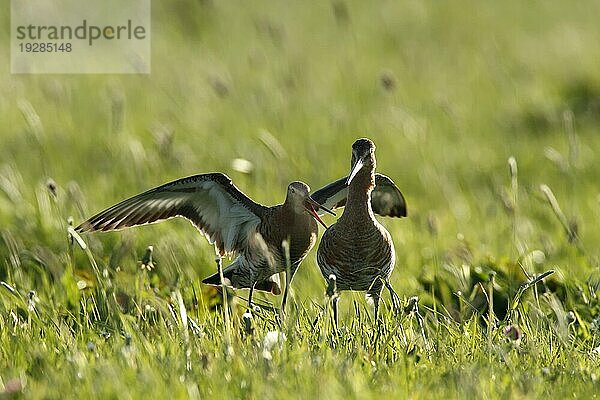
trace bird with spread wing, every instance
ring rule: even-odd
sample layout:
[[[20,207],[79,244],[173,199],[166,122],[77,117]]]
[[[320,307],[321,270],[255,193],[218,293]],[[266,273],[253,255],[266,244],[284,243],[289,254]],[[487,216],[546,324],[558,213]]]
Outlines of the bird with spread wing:
[[[250,288],[248,303],[250,307],[253,289],[279,294],[281,290],[277,274],[287,269],[282,243],[288,239],[291,276],[316,242],[318,228],[316,220],[324,225],[314,208],[325,209],[309,197],[309,187],[301,182],[289,183],[285,202],[280,205],[269,207],[256,203],[239,190],[226,175],[219,173],[197,175],[177,180],[149,190],[121,202],[93,216],[76,228],[78,232],[97,231],[108,231],[152,223],[175,217],[187,218],[215,246],[220,256],[236,256],[235,260],[223,270],[224,284],[235,288]],[[202,281],[207,284],[221,285],[220,274],[216,273]],[[289,288],[285,287],[284,302]]]

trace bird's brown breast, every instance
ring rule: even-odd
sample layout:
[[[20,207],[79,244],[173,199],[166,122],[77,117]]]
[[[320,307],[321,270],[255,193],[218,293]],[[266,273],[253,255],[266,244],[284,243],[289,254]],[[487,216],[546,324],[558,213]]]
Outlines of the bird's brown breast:
[[[317,254],[317,260],[323,276],[327,279],[329,275],[334,274],[337,279],[337,285],[340,290],[367,290],[378,276],[388,278],[392,271],[395,257],[392,239],[387,230],[374,219],[363,216],[359,218],[352,218],[340,220],[325,232],[321,241]]]
[[[289,240],[290,252],[290,261],[292,265],[302,260],[314,245],[317,237],[318,226],[315,220],[307,213],[296,213],[283,207],[273,210],[272,214],[260,224],[259,231],[275,256],[285,266],[285,258],[282,246],[283,240]]]

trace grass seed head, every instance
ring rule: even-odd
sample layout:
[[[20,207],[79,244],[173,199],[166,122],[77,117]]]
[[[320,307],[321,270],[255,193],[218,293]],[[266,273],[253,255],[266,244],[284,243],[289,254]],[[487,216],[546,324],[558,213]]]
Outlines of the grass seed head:
[[[140,262],[141,268],[143,270],[147,270],[148,272],[152,271],[155,267],[152,254],[153,254],[153,246],[149,245],[147,248],[145,253]]]

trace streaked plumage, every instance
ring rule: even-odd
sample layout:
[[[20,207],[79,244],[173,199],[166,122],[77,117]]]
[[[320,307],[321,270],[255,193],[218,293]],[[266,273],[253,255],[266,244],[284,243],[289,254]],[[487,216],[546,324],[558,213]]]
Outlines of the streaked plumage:
[[[331,275],[335,276],[337,289],[341,291],[345,290],[366,291],[368,296],[373,299],[375,307],[375,316],[377,317],[378,305],[384,282],[388,281],[395,264],[395,252],[392,238],[388,231],[373,217],[373,206],[384,208],[378,210],[384,214],[401,217],[406,216],[406,209],[404,199],[399,191],[390,189],[396,187],[386,176],[379,179],[387,179],[382,186],[388,191],[386,197],[379,194],[374,198],[372,194],[376,181],[375,169],[376,165],[374,143],[367,139],[359,139],[353,145],[351,174],[348,179],[347,198],[343,214],[338,221],[326,230],[321,240],[317,253],[317,262],[326,281]],[[334,301],[334,313],[337,322],[337,303]],[[389,180],[392,186],[385,186]]]
[[[289,184],[285,203],[269,208],[253,201],[237,188],[226,175],[219,173],[209,173],[183,178],[147,191],[117,204],[83,222],[76,230],[80,232],[93,231],[108,231],[152,223],[179,216],[187,219],[216,246],[221,256],[232,255],[237,256],[233,262],[223,270],[225,283],[235,288],[247,288],[268,291],[278,295],[281,291],[276,274],[286,270],[285,260],[282,248],[283,240],[289,239],[292,276],[315,242],[318,230],[316,219],[320,220],[313,207],[320,207],[309,196],[309,187],[300,181]],[[203,283],[221,285],[218,273],[206,278]]]
[[[406,203],[403,195],[393,181],[388,177],[379,173],[375,173],[375,186],[371,194],[371,206],[374,213],[386,217],[407,217]],[[311,196],[316,202],[332,210],[345,206],[348,194],[348,176],[337,180],[314,192]],[[318,209],[319,215],[323,215],[326,211]]]

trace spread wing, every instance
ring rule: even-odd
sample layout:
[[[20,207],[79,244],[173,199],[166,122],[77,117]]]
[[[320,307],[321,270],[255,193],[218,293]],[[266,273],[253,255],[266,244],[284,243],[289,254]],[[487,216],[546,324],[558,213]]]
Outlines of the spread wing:
[[[393,217],[407,217],[406,202],[401,192],[392,180],[387,176],[377,173],[375,177],[375,187],[372,192],[371,197],[371,205],[374,212],[379,215]],[[347,176],[329,184],[313,193],[311,197],[317,202],[328,208],[333,209],[343,207],[346,203],[348,188],[346,183]],[[318,210],[319,216],[325,212]]]
[[[371,195],[371,202],[374,212],[382,216],[398,217],[399,218],[407,216],[407,210],[405,198],[399,189],[392,180],[392,179],[382,174],[376,174],[375,181],[375,187]]]
[[[179,216],[187,219],[206,236],[210,243],[215,243],[222,255],[235,253],[244,248],[249,235],[258,225],[267,208],[253,201],[238,189],[226,175],[219,173],[211,173],[192,176],[174,181],[144,192],[121,202],[88,219],[76,228],[77,232],[96,231],[108,231],[152,223]]]

